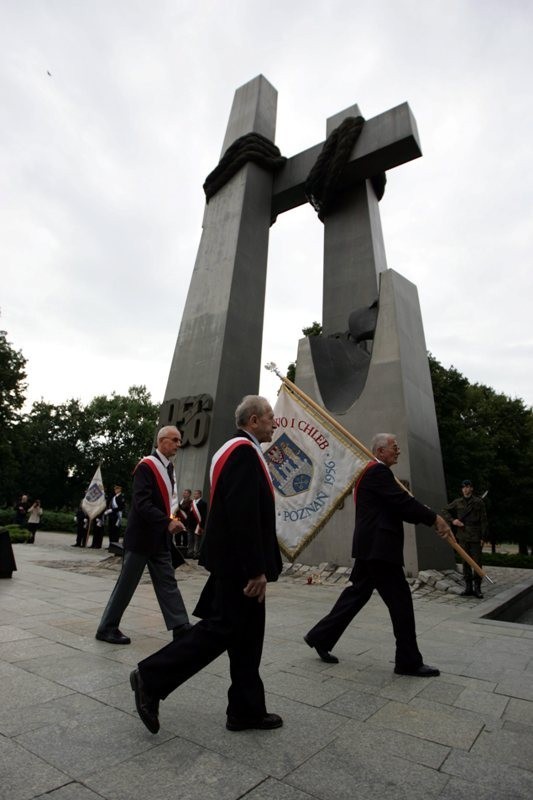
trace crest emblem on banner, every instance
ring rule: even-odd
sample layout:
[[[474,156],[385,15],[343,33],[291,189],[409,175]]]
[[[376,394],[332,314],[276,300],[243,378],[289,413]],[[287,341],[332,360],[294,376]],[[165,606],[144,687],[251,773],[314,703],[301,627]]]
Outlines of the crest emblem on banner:
[[[93,482],[89,488],[85,496],[85,500],[90,503],[94,503],[98,501],[104,495],[102,488],[97,484],[99,483]]]
[[[275,489],[284,497],[290,497],[307,491],[312,481],[314,469],[312,461],[305,451],[294,442],[287,434],[283,433],[264,453]]]

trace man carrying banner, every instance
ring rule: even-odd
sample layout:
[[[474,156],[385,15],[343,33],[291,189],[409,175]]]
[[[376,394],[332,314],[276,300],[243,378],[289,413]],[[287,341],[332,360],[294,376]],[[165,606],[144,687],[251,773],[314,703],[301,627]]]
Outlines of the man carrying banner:
[[[349,624],[368,601],[376,588],[388,608],[396,641],[395,674],[422,677],[438,676],[439,669],[425,665],[417,645],[414,613],[410,589],[403,572],[403,521],[415,524],[421,523],[435,527],[437,534],[445,539],[453,536],[445,520],[401,488],[396,481],[390,467],[397,463],[400,451],[394,434],[376,434],[372,444],[372,452],[378,460],[369,462],[359,477],[354,489],[356,515],[352,554],[356,560],[351,576],[351,584],[342,592],[330,613],[314,626],[304,638],[307,644],[316,650],[321,659],[329,663],[338,663],[338,658],[330,653]]]
[[[176,504],[174,468],[170,459],[174,458],[181,443],[181,435],[175,426],[166,426],[159,431],[157,438],[157,448],[152,455],[142,459],[136,467],[134,476],[131,508],[124,538],[124,557],[121,572],[98,627],[96,638],[112,644],[129,644],[131,640],[119,630],[120,622],[147,565],[157,598],[168,630],[172,630],[175,638],[189,625],[187,612],[176,581],[170,553],[170,539],[172,534],[184,528],[183,524],[172,517],[173,508]]]
[[[245,397],[236,409],[235,417],[238,430],[214,455],[211,467],[211,503],[199,562],[211,573],[194,612],[201,620],[173,642],[140,663],[130,676],[138,713],[146,727],[154,734],[159,730],[159,702],[227,649],[230,663],[231,685],[229,689],[226,727],[232,731],[279,728],[283,723],[281,717],[266,711],[264,687],[259,672],[265,628],[265,598],[267,582],[277,580],[282,566],[275,528],[275,509],[272,483],[259,444],[271,441],[275,426],[273,411],[266,399],[253,395]]]

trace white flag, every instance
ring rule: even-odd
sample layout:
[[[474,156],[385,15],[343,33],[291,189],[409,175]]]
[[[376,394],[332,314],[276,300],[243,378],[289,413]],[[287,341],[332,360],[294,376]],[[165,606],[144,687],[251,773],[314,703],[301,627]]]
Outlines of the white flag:
[[[325,524],[345,496],[349,493],[366,464],[373,459],[333,425],[330,420],[282,385],[274,411],[277,426],[271,443],[264,445],[264,453],[275,489],[278,542],[282,551],[292,562]]]
[[[84,498],[81,503],[83,511],[86,513],[90,520],[94,519],[106,509],[106,502],[100,466],[98,467],[92,479]]]

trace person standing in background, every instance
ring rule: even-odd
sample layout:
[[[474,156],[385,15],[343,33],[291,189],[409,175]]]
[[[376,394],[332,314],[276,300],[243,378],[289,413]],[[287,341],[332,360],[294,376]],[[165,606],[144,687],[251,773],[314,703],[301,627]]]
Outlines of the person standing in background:
[[[28,511],[28,520],[27,525],[30,535],[27,543],[34,543],[36,532],[40,524],[43,510],[39,499],[36,499],[30,507]]]

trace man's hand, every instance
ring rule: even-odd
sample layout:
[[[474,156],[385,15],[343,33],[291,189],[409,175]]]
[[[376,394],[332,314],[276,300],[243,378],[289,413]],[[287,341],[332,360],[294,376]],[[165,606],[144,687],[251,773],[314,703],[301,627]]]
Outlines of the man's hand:
[[[465,527],[463,522],[457,518],[452,521],[454,526],[456,527],[463,528]]]
[[[450,540],[451,541],[455,541],[455,538],[450,528],[444,519],[444,518],[437,514],[435,522],[435,529],[437,533],[441,538]]]
[[[255,578],[249,580],[242,592],[248,597],[256,597],[259,603],[263,602],[266,594],[267,580],[265,574],[261,574]]]
[[[168,526],[168,530],[169,534],[173,534],[178,531],[184,531],[185,527],[182,522],[176,519],[171,519]]]

